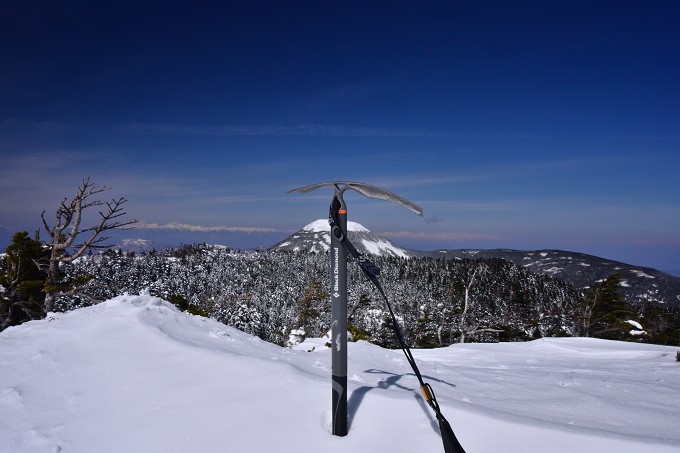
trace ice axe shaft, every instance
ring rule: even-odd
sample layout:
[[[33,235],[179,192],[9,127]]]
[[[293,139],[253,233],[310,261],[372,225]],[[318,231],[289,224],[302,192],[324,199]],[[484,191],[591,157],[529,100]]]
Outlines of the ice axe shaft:
[[[332,373],[332,434],[339,436],[345,436],[348,431],[347,396],[347,252],[342,243],[342,231],[346,231],[347,219],[347,211],[342,198],[342,193],[336,193],[333,200],[331,207],[338,220],[340,228],[332,228],[331,233],[331,295]]]
[[[330,207],[329,220],[333,219],[331,233],[331,318],[332,376],[332,434],[339,436],[345,436],[348,432],[347,390],[347,252],[343,243],[347,228],[347,209],[343,196],[345,190],[354,190],[367,197],[381,199],[391,202],[406,208],[422,216],[423,210],[417,205],[399,196],[379,187],[359,182],[343,181],[334,181],[314,184],[290,190],[289,193],[293,192],[306,193],[315,189],[327,186],[333,187],[335,191]]]

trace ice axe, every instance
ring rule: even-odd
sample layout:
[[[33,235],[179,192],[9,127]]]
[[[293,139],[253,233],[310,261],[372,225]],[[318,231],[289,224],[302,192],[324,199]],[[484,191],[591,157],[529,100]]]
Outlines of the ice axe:
[[[294,192],[306,193],[321,187],[332,186],[335,190],[329,211],[329,223],[331,227],[331,291],[332,308],[331,319],[332,375],[332,434],[343,437],[348,433],[347,400],[347,253],[351,254],[356,260],[367,277],[379,291],[390,313],[398,342],[417,378],[424,398],[433,410],[439,423],[445,453],[465,453],[450,425],[441,412],[432,387],[424,381],[404,337],[393,310],[379,279],[380,269],[368,259],[358,252],[347,236],[347,210],[343,195],[346,190],[354,190],[367,197],[382,199],[400,205],[422,216],[424,211],[417,205],[399,196],[379,187],[363,183],[346,181],[332,181],[319,183],[290,190],[289,193]]]
[[[335,189],[330,207],[329,218],[331,225],[331,293],[332,395],[332,434],[339,436],[344,436],[348,433],[347,418],[347,250],[343,244],[347,234],[347,209],[343,196],[344,192],[348,190],[354,190],[367,197],[381,199],[400,205],[422,216],[423,210],[417,205],[399,196],[379,187],[359,182],[341,181],[319,183],[291,190],[289,192],[306,193],[321,187],[329,186]]]

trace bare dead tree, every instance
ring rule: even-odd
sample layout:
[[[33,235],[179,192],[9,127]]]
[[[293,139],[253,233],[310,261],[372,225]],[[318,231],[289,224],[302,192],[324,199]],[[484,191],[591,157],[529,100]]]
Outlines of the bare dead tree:
[[[56,211],[54,225],[49,225],[45,217],[45,210],[41,215],[43,225],[50,239],[45,242],[50,251],[48,262],[42,266],[47,273],[47,281],[45,287],[44,313],[53,311],[56,298],[62,295],[72,295],[77,293],[77,289],[60,284],[59,267],[61,263],[69,263],[84,255],[90,249],[107,248],[111,246],[103,244],[111,237],[102,234],[108,231],[130,229],[138,220],[124,221],[120,219],[127,214],[122,206],[128,201],[123,197],[106,202],[95,198],[98,195],[111,189],[108,187],[95,185],[88,176],[79,187],[75,195],[71,200],[64,198]],[[100,208],[98,222],[91,226],[83,226],[83,211],[93,207]],[[80,238],[84,238],[81,243]]]
[[[464,300],[463,309],[460,317],[459,328],[460,332],[461,332],[459,340],[460,343],[464,343],[465,341],[467,331],[466,318],[467,313],[470,308],[470,292],[480,267],[476,267],[469,280],[465,286],[464,295]]]
[[[581,335],[588,337],[590,336],[590,330],[593,318],[593,314],[596,306],[600,299],[600,286],[595,286],[590,294],[590,297],[583,297],[583,303],[581,319],[582,325]]]
[[[459,340],[458,338],[459,343],[464,343],[467,336],[485,332],[500,332],[500,330],[492,328],[480,328],[481,323],[479,321],[473,326],[468,325],[468,313],[473,310],[476,306],[477,301],[471,299],[470,293],[478,276],[487,272],[487,266],[480,263],[468,277],[467,281],[463,281],[464,287],[464,295],[462,311],[457,326],[460,333]],[[452,298],[454,297],[454,290],[453,287],[450,293]]]

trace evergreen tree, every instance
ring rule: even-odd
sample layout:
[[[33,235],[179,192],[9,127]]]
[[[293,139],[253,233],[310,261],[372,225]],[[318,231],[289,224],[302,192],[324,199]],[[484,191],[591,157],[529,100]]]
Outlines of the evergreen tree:
[[[18,232],[12,238],[12,243],[6,248],[5,269],[0,276],[0,285],[5,288],[0,298],[0,330],[12,325],[16,325],[31,319],[38,319],[42,317],[42,304],[45,298],[44,287],[46,273],[40,269],[39,264],[47,258],[47,251],[42,245],[36,232],[36,239],[31,239],[27,232]]]
[[[628,334],[632,326],[625,321],[637,318],[633,311],[625,301],[621,291],[620,276],[617,274],[613,274],[604,280],[593,285],[586,293],[584,298],[582,315],[584,335],[599,338],[618,340],[630,339]]]
[[[680,307],[666,307],[651,303],[647,303],[643,308],[643,317],[645,330],[647,334],[646,340],[654,344],[673,345],[680,345]]]
[[[323,306],[327,304],[331,296],[317,279],[312,280],[302,297],[298,301],[298,317],[296,327],[304,331],[306,336],[318,331],[319,319],[323,310]]]

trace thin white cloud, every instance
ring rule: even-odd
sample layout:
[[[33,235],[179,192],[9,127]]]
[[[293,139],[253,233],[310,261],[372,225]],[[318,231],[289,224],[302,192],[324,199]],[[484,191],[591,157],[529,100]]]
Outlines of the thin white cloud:
[[[468,241],[491,240],[496,240],[500,239],[499,237],[480,233],[456,232],[423,232],[401,231],[399,232],[380,232],[381,235],[391,239],[401,239],[421,241],[453,242]]]
[[[147,223],[142,221],[136,225],[136,229],[163,230],[189,232],[204,233],[219,232],[254,233],[271,233],[290,232],[273,228],[251,227],[225,226],[209,226],[193,225],[176,222],[172,222],[161,225],[156,223]]]
[[[464,212],[473,211],[477,212],[494,211],[504,211],[525,210],[533,208],[539,203],[531,200],[518,200],[500,201],[478,202],[461,202],[444,200],[440,201],[436,200],[427,200],[422,203],[428,207],[437,207],[437,209],[451,209],[457,212],[466,211]]]

